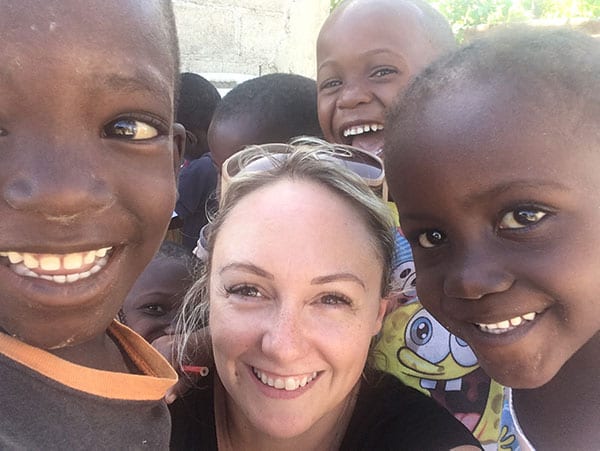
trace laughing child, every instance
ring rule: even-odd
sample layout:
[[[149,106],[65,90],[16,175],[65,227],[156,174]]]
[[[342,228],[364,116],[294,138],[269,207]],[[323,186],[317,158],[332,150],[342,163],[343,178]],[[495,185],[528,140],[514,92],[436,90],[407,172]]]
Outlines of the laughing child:
[[[512,389],[512,408],[523,449],[597,449],[600,442],[600,372],[598,354],[600,348],[599,255],[600,193],[600,41],[569,30],[548,31],[517,29],[489,36],[432,65],[415,80],[387,118],[386,165],[390,187],[402,219],[403,230],[411,243],[419,276],[417,287],[423,305],[447,328],[470,344],[488,374]]]
[[[44,0],[1,1],[0,47],[0,212],[2,219],[0,238],[0,374],[1,380],[0,449],[110,449],[167,448],[169,436],[169,414],[162,398],[166,389],[175,382],[176,375],[163,358],[133,332],[113,321],[129,289],[159,247],[174,207],[176,191],[175,180],[184,133],[172,120],[178,59],[176,34],[170,0]]]

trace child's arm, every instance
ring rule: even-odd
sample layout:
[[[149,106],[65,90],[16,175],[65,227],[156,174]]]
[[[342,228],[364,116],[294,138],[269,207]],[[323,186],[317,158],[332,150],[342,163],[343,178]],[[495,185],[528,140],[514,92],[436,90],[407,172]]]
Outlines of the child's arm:
[[[197,384],[201,377],[205,377],[213,366],[213,361],[208,341],[204,338],[208,332],[207,328],[195,332],[190,338],[186,350],[188,364],[180,366],[179,361],[174,344],[176,341],[177,335],[166,335],[158,338],[151,343],[171,364],[176,369],[180,376],[179,381],[167,391],[165,398],[166,402],[170,404],[180,397]]]

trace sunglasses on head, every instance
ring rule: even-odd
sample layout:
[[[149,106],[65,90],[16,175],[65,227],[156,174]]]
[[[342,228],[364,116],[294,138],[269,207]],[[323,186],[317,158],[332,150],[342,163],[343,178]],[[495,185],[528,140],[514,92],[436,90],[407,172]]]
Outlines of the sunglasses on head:
[[[323,146],[323,152],[315,152],[316,158],[337,162],[352,172],[361,177],[366,184],[381,198],[387,202],[388,196],[387,186],[384,176],[383,162],[380,158],[366,151],[347,145],[323,143],[319,142],[299,140],[291,144],[275,143],[246,147],[243,152],[234,154],[223,163],[221,173],[221,189],[220,193],[221,199],[228,188],[231,179],[242,172],[262,172],[273,168],[273,162],[284,159],[297,149],[297,144],[318,144]],[[248,151],[254,148],[260,156],[253,158],[248,158]],[[269,156],[264,156],[265,152]]]

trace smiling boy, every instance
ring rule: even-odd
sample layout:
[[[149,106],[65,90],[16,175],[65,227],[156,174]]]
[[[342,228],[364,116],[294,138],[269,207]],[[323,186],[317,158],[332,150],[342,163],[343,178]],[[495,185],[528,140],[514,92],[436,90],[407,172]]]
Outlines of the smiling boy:
[[[442,54],[452,50],[457,46],[449,25],[442,15],[425,2],[417,0],[348,0],[334,10],[321,29],[317,43],[317,74],[319,119],[325,138],[331,142],[349,144],[379,154],[383,151],[384,145],[383,129],[386,110],[409,81],[427,65]]]
[[[162,449],[168,442],[169,428],[168,411],[160,398],[176,378],[171,368],[136,335],[112,322],[128,291],[159,246],[175,203],[175,177],[181,151],[182,130],[173,124],[174,86],[178,63],[176,35],[170,1],[92,0],[84,3],[73,0],[50,0],[43,2],[22,0],[0,2],[0,98],[0,213],[2,220],[0,239],[0,361],[2,412],[0,416],[0,447],[124,448],[146,446]]]
[[[569,30],[514,29],[489,36],[430,66],[408,89],[405,97],[388,116],[388,180],[403,221],[403,227],[414,251],[420,297],[427,309],[445,326],[470,344],[487,374],[513,389],[510,407],[520,425],[522,444],[539,449],[597,449],[600,438],[598,423],[600,415],[600,376],[598,354],[600,347],[599,257],[600,183],[600,41]]]

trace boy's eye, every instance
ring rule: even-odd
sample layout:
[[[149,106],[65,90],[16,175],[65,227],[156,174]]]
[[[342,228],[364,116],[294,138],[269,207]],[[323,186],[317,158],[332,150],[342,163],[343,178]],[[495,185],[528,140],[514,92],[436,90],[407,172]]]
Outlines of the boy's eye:
[[[520,229],[537,223],[545,217],[548,213],[531,208],[522,208],[508,212],[502,217],[498,226],[499,229]]]
[[[390,74],[395,73],[397,73],[397,71],[393,69],[387,68],[383,68],[375,71],[372,75],[372,76],[377,77],[383,77]]]
[[[432,248],[438,246],[442,244],[446,241],[446,237],[444,233],[438,230],[431,230],[419,234],[418,239],[419,245],[424,248]]]
[[[2,128],[0,128],[0,137],[5,136],[9,133],[8,132]]]
[[[334,80],[336,79],[332,80],[328,80],[320,84],[319,88],[322,90],[325,89],[336,87],[342,84],[340,80]]]
[[[167,313],[163,306],[162,306],[158,304],[150,304],[142,307],[142,310],[147,314],[153,316],[162,316],[166,314]]]
[[[153,126],[145,122],[134,119],[127,119],[123,118],[111,122],[104,127],[104,132],[105,136],[115,138],[123,138],[133,140],[145,140],[154,138],[159,135],[158,130]]]

